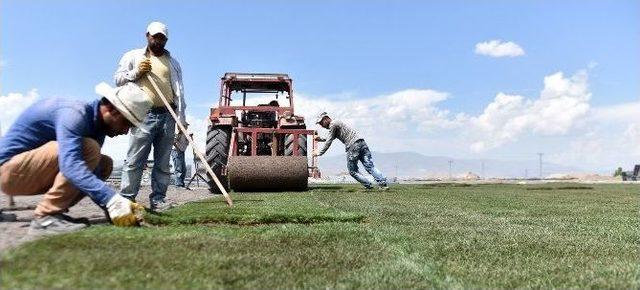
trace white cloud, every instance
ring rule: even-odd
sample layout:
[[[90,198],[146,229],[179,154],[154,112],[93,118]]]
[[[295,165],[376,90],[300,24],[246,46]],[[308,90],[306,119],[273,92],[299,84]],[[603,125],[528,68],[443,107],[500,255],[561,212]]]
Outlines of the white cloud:
[[[596,122],[607,122],[624,123],[630,121],[640,122],[640,101],[626,103],[594,108],[592,109],[591,119]]]
[[[325,130],[321,129],[313,123],[318,112],[326,111],[335,118],[345,121],[362,133],[363,137],[370,141],[374,149],[383,151],[426,150],[438,148],[440,154],[464,154],[464,152],[445,152],[453,147],[470,152],[481,152],[515,142],[522,136],[534,134],[555,136],[567,134],[588,114],[590,94],[588,90],[586,72],[581,71],[570,77],[566,77],[560,72],[544,77],[544,86],[538,98],[531,99],[524,96],[498,93],[493,101],[486,106],[482,114],[475,116],[470,116],[464,113],[455,114],[442,107],[442,103],[450,98],[449,93],[427,89],[409,89],[384,95],[360,99],[313,97],[302,94],[296,94],[296,114],[306,117],[308,128],[320,129],[320,134],[326,134]],[[192,127],[200,144],[205,144],[204,135],[206,131],[206,119],[202,119],[199,131]],[[336,146],[330,153],[342,154],[342,146]],[[267,103],[271,97],[266,97],[258,102]],[[429,144],[421,147],[420,144]]]
[[[624,148],[622,152],[629,152],[630,156],[635,156],[636,158],[640,158],[640,123],[629,123],[623,135],[622,142]],[[640,110],[636,113],[640,114]]]
[[[365,139],[369,140],[373,146],[374,150],[390,151],[415,150],[410,144],[420,143],[415,140],[421,140],[425,141],[429,133],[440,130],[459,126],[465,117],[464,115],[453,116],[448,110],[441,109],[438,105],[450,97],[447,93],[433,90],[421,89],[409,89],[390,94],[354,100],[331,100],[298,95],[296,106],[296,113],[305,116],[308,128],[320,129],[320,134],[324,135],[327,131],[313,124],[318,113],[325,111],[335,119],[339,119],[351,125],[359,131]],[[344,150],[343,146],[334,144],[330,153],[339,153]]]
[[[476,158],[491,156],[498,159],[521,158],[533,158],[535,152],[545,152],[545,161],[589,169],[607,169],[619,166],[628,167],[640,158],[640,101],[623,104],[592,108],[590,104],[591,94],[589,90],[587,71],[581,71],[569,76],[559,72],[544,77],[543,86],[537,97],[499,92],[491,103],[486,105],[482,113],[472,116],[462,113],[452,113],[443,105],[451,97],[447,92],[425,89],[409,89],[383,95],[355,99],[351,96],[314,97],[300,93],[296,94],[296,114],[305,116],[308,129],[318,129],[323,136],[327,132],[314,124],[314,118],[319,112],[326,111],[333,116],[350,124],[360,132],[370,145],[372,150],[388,152],[414,151],[430,155]],[[199,148],[204,151],[208,120],[207,116],[188,115],[187,119]],[[124,160],[128,143],[128,137],[120,137],[113,147]],[[333,144],[329,155],[344,155],[344,146],[338,142]],[[264,104],[271,100],[271,95],[255,101]],[[187,159],[193,158],[189,149]]]
[[[509,95],[502,93],[498,93],[494,101],[487,106],[482,114],[470,119],[470,127],[475,128],[476,141],[471,144],[471,150],[478,152],[497,147],[507,142],[515,141],[522,135],[526,133],[538,133],[544,135],[562,135],[567,133],[575,124],[586,116],[590,107],[589,102],[591,94],[588,90],[587,75],[585,71],[580,71],[568,79],[560,72],[551,75],[544,78],[544,87],[538,99],[531,100],[519,95]]]
[[[20,114],[36,100],[39,98],[38,94],[37,89],[31,89],[27,94],[19,93],[9,93],[9,94],[0,96],[0,108],[2,108],[2,114],[0,114],[0,123],[2,135],[9,129],[11,125]]]
[[[321,136],[327,132],[315,124],[315,118],[318,113],[325,111],[335,118],[346,122],[355,128],[368,140],[374,145],[375,150],[393,151],[402,150],[411,150],[413,144],[419,144],[421,139],[426,142],[427,133],[443,129],[458,127],[466,117],[462,114],[453,117],[449,111],[440,109],[437,105],[450,97],[447,93],[433,90],[415,89],[410,89],[370,98],[352,99],[345,97],[341,99],[330,99],[323,97],[312,97],[298,93],[295,97],[295,114],[304,116],[308,129],[319,129]],[[187,120],[191,125],[189,129],[193,131],[197,143],[201,150],[204,150],[208,120],[207,116],[201,117],[187,116]],[[328,154],[341,154],[345,151],[341,144],[335,143]],[[259,98],[252,98],[252,104],[265,103],[273,99],[270,95]],[[280,100],[281,105],[286,101]]]
[[[557,163],[568,164],[573,164],[579,167],[599,170],[610,171],[620,166],[627,169],[632,168],[640,159],[640,101],[624,103],[591,108],[581,122],[579,129],[574,131],[572,137],[561,143],[555,153],[549,155],[550,159]]]
[[[561,72],[559,72],[544,78],[544,89],[541,94],[540,99],[535,102],[532,108],[532,118],[534,131],[546,134],[566,134],[575,122],[586,115],[590,107],[589,102],[591,94],[588,90],[588,77],[586,71],[580,71],[570,78],[565,78]]]
[[[515,57],[525,55],[525,51],[517,44],[510,41],[506,42],[499,40],[492,40],[490,41],[482,42],[475,44],[475,53],[480,55],[484,55],[494,57]]]
[[[628,170],[640,161],[640,127],[637,121],[629,120],[623,123],[615,122],[608,122],[604,123],[593,118],[588,121],[588,130],[575,137],[571,138],[561,149],[549,156],[554,162],[564,164],[574,164],[579,167],[599,170],[610,171],[620,166]],[[640,110],[636,113],[640,114]]]
[[[529,122],[526,112],[527,107],[531,107],[531,102],[525,100],[524,96],[514,95],[509,95],[499,92],[493,102],[488,105],[480,116],[471,119],[471,126],[475,126],[479,131],[484,133],[485,140],[481,140],[476,142],[471,145],[474,151],[482,151],[499,145],[507,141],[511,141],[516,140],[516,137],[521,134]]]

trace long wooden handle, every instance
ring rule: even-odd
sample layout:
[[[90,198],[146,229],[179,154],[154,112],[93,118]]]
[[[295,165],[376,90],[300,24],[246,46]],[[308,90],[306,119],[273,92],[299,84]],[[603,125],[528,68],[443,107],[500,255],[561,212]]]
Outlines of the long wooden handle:
[[[233,206],[233,202],[230,196],[215,174],[202,153],[197,147],[191,136],[190,137],[177,115],[153,79],[148,73],[146,76],[152,85],[156,92],[160,97],[165,106],[168,110],[174,119],[179,129],[185,136],[192,147],[194,151],[199,158],[209,174],[213,179],[215,183],[218,187],[222,193],[226,201],[229,206]]]
[[[317,131],[314,130],[312,142],[312,166],[316,167],[316,171],[317,169],[317,163],[318,157],[316,156],[317,152],[317,143],[316,138],[318,135],[317,136]]]

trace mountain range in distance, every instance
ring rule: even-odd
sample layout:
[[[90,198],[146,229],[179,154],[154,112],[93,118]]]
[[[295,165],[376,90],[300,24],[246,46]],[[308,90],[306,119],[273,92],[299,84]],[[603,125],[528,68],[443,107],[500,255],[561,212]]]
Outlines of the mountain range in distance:
[[[449,177],[449,164],[451,160],[451,177],[461,176],[471,172],[483,178],[531,178],[540,177],[539,160],[535,159],[527,160],[468,159],[461,159],[438,156],[428,156],[414,152],[404,152],[388,153],[372,152],[376,167],[388,177],[411,178],[428,178]],[[346,163],[346,155],[319,157],[319,168],[323,176],[327,176],[348,174]],[[542,176],[584,171],[579,168],[543,162],[542,167]],[[360,172],[366,172],[360,162],[359,166]]]

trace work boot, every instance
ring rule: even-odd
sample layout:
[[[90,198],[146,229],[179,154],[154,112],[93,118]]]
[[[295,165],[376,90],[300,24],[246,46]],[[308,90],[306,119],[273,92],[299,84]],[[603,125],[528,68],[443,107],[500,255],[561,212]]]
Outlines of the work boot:
[[[151,201],[151,210],[160,212],[165,211],[174,207],[175,205],[172,203],[167,202],[167,201],[163,199],[161,200],[155,201]]]
[[[67,233],[76,231],[87,227],[87,224],[78,223],[74,223],[66,220],[63,214],[57,214],[55,215],[49,215],[42,217],[37,217],[33,219],[30,225],[29,231],[28,235],[45,235]]]
[[[15,214],[3,213],[1,210],[0,212],[0,222],[15,222],[17,221],[17,217]]]

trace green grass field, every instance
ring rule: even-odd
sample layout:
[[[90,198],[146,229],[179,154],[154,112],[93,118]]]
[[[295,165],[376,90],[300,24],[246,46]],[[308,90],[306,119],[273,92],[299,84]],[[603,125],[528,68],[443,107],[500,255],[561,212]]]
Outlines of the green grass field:
[[[397,185],[388,192],[362,192],[355,186],[321,186],[302,193],[235,194],[235,208],[227,208],[220,198],[188,204],[160,215],[148,214],[147,220],[153,227],[132,229],[98,226],[77,233],[47,238],[26,244],[2,256],[1,288],[128,288],[429,288],[640,288],[640,187],[631,185],[594,185],[556,184],[534,185],[480,185],[436,184],[432,185]]]

